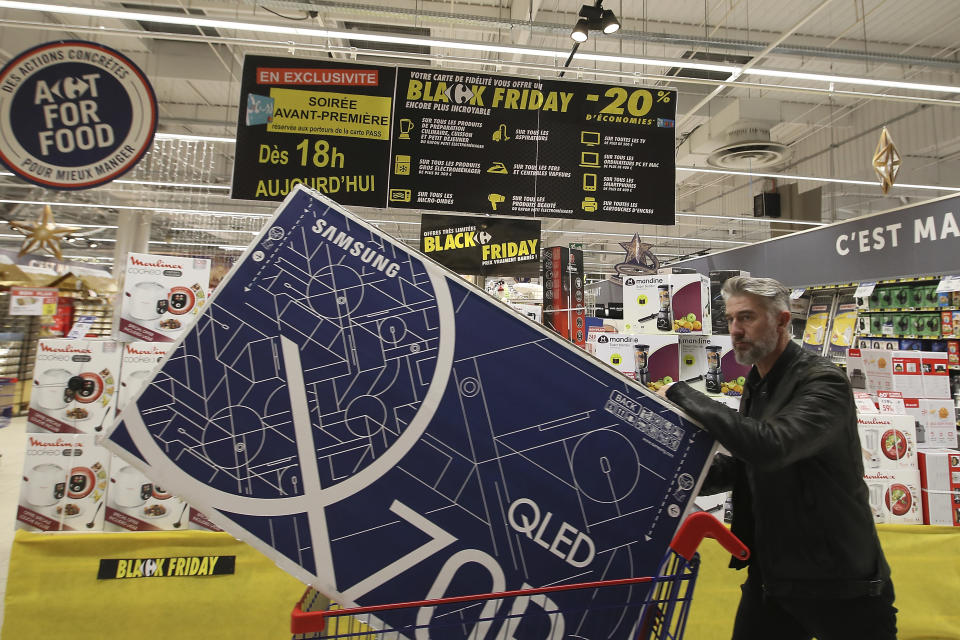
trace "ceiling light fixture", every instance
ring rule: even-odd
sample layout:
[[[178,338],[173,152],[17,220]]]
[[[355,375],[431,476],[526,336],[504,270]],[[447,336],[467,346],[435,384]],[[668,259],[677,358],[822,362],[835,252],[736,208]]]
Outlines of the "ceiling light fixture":
[[[445,48],[459,50],[523,55],[561,59],[569,55],[564,51],[466,41],[448,40],[298,27],[261,23],[251,23],[203,18],[192,16],[165,15],[146,12],[105,10],[87,7],[0,0],[0,8],[74,15],[121,20],[132,20],[168,24],[174,24],[249,32],[291,35],[313,38],[325,38]],[[797,72],[756,68],[744,69],[738,66],[695,63],[684,60],[671,60],[599,54],[578,54],[578,59],[662,67],[698,69],[746,75],[808,80],[828,84],[855,84],[929,92],[960,94],[960,86],[917,83],[860,77]]]
[[[83,203],[56,202],[57,208],[74,207],[96,209],[119,210],[152,211],[162,213],[178,213],[204,215],[216,217],[261,218],[270,218],[273,214],[260,214],[225,211],[209,211],[166,207],[137,206]],[[49,202],[23,200],[0,199],[0,204],[22,204],[45,205]]]
[[[801,181],[813,181],[833,183],[876,186],[876,180],[859,180],[830,178],[757,172],[749,172],[677,166],[675,170],[680,171],[700,173],[707,173],[783,179],[793,179]],[[960,187],[956,187],[900,183],[894,184],[892,188],[908,188],[924,190],[933,190],[953,192],[960,192]]]
[[[575,25],[571,33],[571,38],[578,43],[586,42],[590,30],[598,30],[609,35],[619,30],[620,24],[613,12],[602,8],[602,0],[596,0],[595,5],[582,5],[578,14],[580,18]]]

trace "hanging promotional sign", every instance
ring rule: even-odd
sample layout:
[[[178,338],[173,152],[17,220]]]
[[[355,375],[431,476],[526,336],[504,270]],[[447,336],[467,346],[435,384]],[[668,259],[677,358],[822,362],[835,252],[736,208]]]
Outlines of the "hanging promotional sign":
[[[533,277],[539,276],[539,262],[541,221],[424,214],[421,218],[421,235],[420,250],[441,264],[462,275]]]
[[[95,187],[115,179],[135,166],[152,143],[157,124],[157,105],[153,88],[141,70],[123,54],[97,43],[78,41],[59,41],[39,45],[16,56],[0,70],[0,161],[23,180],[52,189],[85,189]]]
[[[153,481],[203,511],[216,525],[256,547],[289,572],[344,606],[407,601],[454,595],[656,574],[672,537],[694,500],[715,446],[711,438],[669,404],[545,328],[508,309],[458,276],[325,198],[298,186],[216,291],[195,322],[174,345],[152,379],[124,409],[104,444]],[[552,592],[547,603],[525,597],[503,605],[510,611],[560,606],[555,635],[618,639],[635,638],[639,611],[591,591],[591,611],[571,611],[580,594]],[[395,628],[442,614],[429,607],[382,612],[382,620]],[[602,605],[618,607],[613,616]]]
[[[283,199],[297,183],[318,190],[341,204],[667,225],[675,223],[675,90],[408,68],[247,55],[244,61],[232,197],[257,200]]]
[[[59,290],[55,288],[40,288],[10,287],[10,302],[9,315],[14,316],[24,315],[33,316],[45,315],[52,316],[56,311]]]

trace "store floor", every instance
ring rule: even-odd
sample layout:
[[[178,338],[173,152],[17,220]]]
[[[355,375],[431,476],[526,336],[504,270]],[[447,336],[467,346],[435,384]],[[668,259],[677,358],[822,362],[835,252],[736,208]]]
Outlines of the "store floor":
[[[25,443],[25,435],[26,417],[19,417],[13,419],[8,427],[0,429],[0,502],[0,626],[2,626],[8,569],[11,549],[15,529],[16,513],[20,491]]]

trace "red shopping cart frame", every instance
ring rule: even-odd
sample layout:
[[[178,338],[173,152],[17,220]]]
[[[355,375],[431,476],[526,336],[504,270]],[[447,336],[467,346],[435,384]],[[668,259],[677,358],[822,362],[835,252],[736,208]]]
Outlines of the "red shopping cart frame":
[[[440,598],[436,599],[317,611],[304,611],[302,607],[312,590],[308,589],[301,601],[296,604],[291,615],[291,633],[296,634],[318,633],[326,629],[329,621],[345,617],[374,616],[380,612],[398,609],[415,609],[462,604],[468,605],[486,601],[543,595],[562,591],[606,589],[644,584],[651,584],[650,596],[632,605],[643,605],[638,628],[638,637],[677,640],[681,638],[692,597],[699,561],[696,551],[703,538],[713,538],[731,554],[745,561],[749,556],[749,550],[715,517],[705,512],[698,512],[687,517],[678,530],[660,566],[657,576],[652,576],[559,585],[546,587]],[[412,633],[416,628],[406,629],[365,629],[359,632],[350,631],[342,635],[325,633],[324,638],[370,638],[387,633]],[[501,621],[512,616],[500,615],[494,620]],[[561,612],[549,610],[548,614]]]

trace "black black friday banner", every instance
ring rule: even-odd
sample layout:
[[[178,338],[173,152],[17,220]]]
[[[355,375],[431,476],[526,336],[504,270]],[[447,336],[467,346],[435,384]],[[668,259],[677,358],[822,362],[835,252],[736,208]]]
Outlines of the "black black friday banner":
[[[675,90],[493,75],[475,73],[256,56],[246,56],[243,70],[232,194],[236,199],[281,200],[297,183],[311,187],[347,205],[405,208],[473,213],[669,225],[675,222]]]
[[[421,233],[420,250],[441,264],[460,274],[485,276],[502,275],[517,277],[537,277],[540,270],[539,261],[541,224],[539,220],[533,220],[424,214],[421,218]]]

